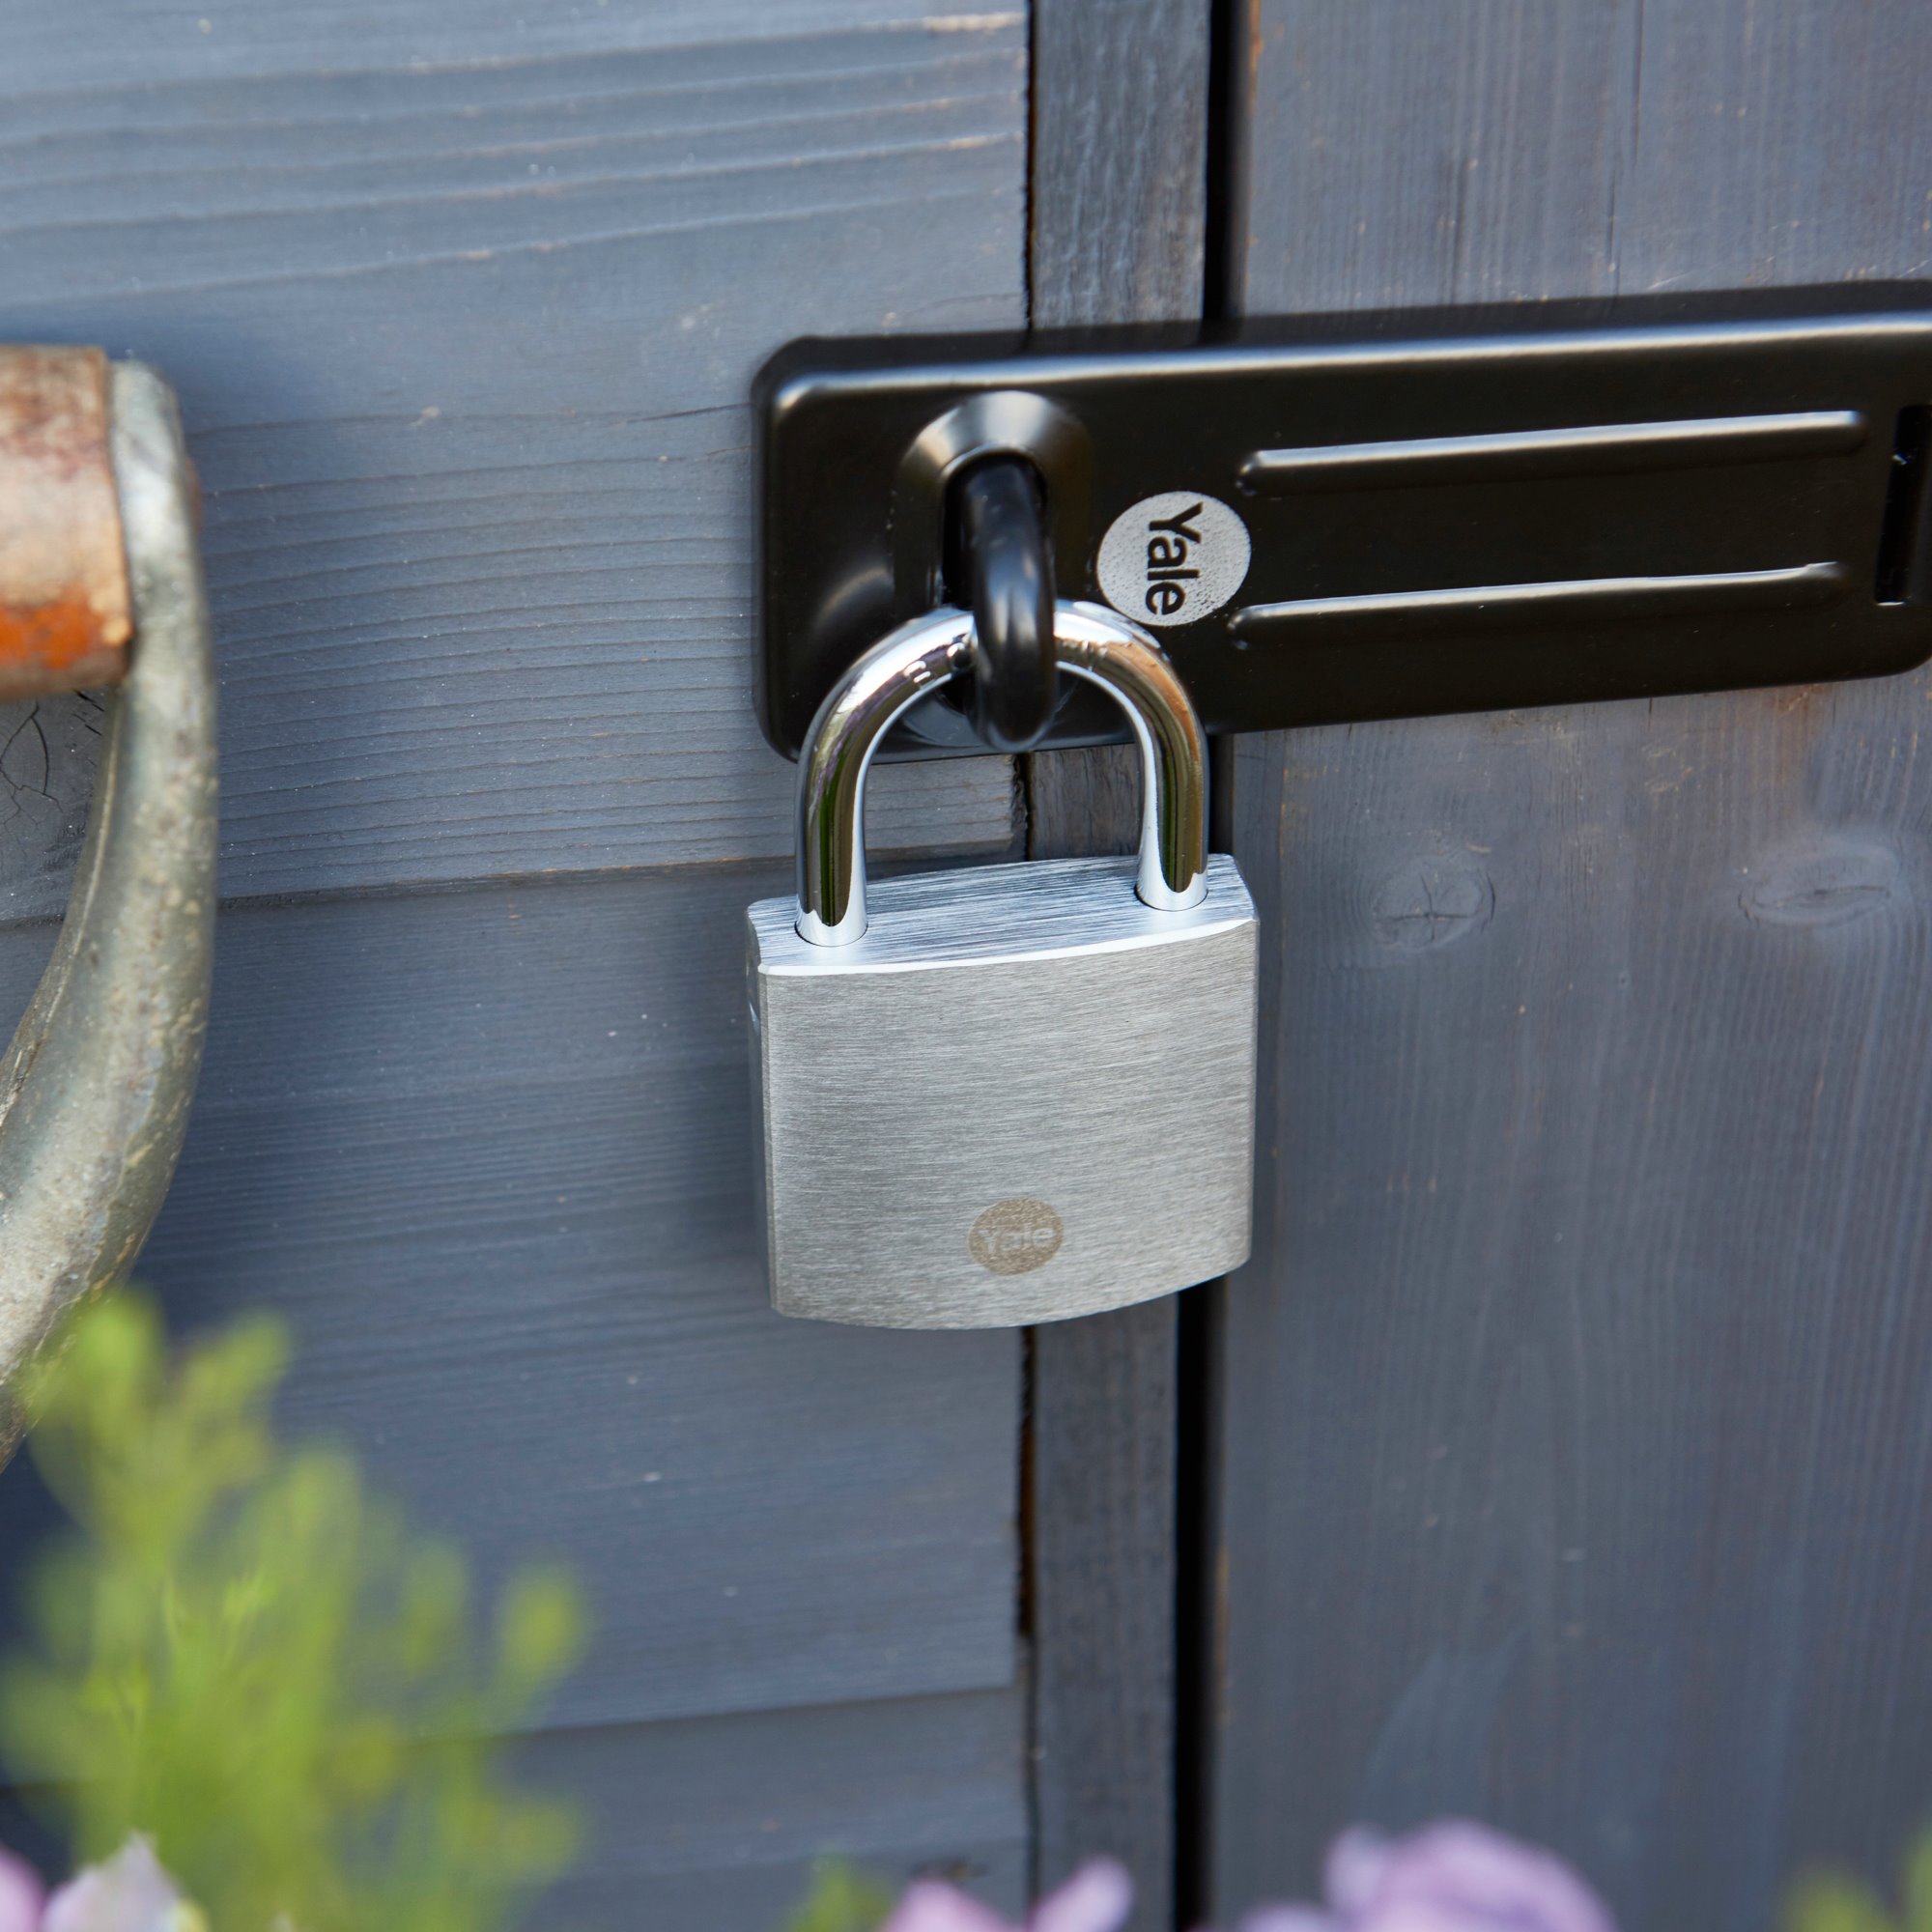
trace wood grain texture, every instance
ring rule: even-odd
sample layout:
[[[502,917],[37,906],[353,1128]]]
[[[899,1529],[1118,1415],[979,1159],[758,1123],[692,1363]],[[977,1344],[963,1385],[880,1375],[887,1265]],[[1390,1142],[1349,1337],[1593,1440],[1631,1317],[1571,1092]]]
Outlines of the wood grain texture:
[[[1932,1799],[1932,1560],[1921,1501],[1932,1473],[1932,1209],[1924,1180],[1932,1109],[1932,771],[1920,753],[1932,680],[1889,682],[1296,733],[1243,745],[1235,783],[1239,857],[1264,911],[1264,1163],[1255,1264],[1226,1293],[1218,1345],[1221,1563],[1213,1908],[1314,1888],[1320,1846],[1344,1822],[1473,1813],[1553,1844],[1583,1865],[1629,1925],[1762,1928],[1798,1865],[1838,1858],[1883,1880]],[[1932,69],[1932,15],[1898,4],[1836,10],[1791,0],[1629,0],[1595,8],[1256,0],[1237,79],[1246,155],[1236,286],[1252,313],[1913,273],[1925,266],[1932,135],[1899,104]]]
[[[1641,0],[1548,5],[1537,0],[1454,0],[1436,7],[1383,0],[1350,7],[1344,0],[1244,0],[1234,84],[1231,296],[1249,315],[1538,298],[1612,291],[1616,195],[1634,115]]]
[[[1177,1408],[1177,1302],[1170,1298],[1106,1316],[1034,1329],[1031,1344],[1031,1609],[1033,1651],[1036,1885],[1052,1885],[1095,1852],[1122,1859],[1137,1883],[1132,1932],[1165,1932],[1174,1915]],[[1034,129],[1030,298],[1037,327],[1187,319],[1200,314],[1204,281],[1209,24],[1208,0],[1109,0],[1104,32],[1083,0],[1034,0]],[[1131,747],[1035,754],[1026,761],[1029,854],[1040,858],[1132,850],[1139,831],[1140,768]]]
[[[1018,1337],[889,1334],[787,1321],[769,1310],[753,1201],[743,974],[743,906],[781,884],[773,869],[697,868],[612,881],[229,911],[224,919],[202,1093],[179,1175],[141,1268],[184,1325],[268,1302],[293,1323],[298,1355],[284,1408],[290,1429],[347,1437],[425,1521],[461,1539],[490,1577],[522,1552],[553,1551],[582,1572],[596,1618],[593,1650],[554,1713],[561,1724],[597,1723],[1003,1687],[1013,1682]],[[50,934],[36,926],[0,934],[0,1013],[21,1004]],[[0,1478],[0,1548],[14,1548],[43,1509],[22,1464]]]
[[[1165,1932],[1173,1914],[1176,1720],[1177,1298],[1168,1297],[1110,1314],[1035,1328],[1030,1342],[1030,1612],[1032,1650],[1036,1889],[1061,1883],[1083,1860],[1102,1853],[1122,1861],[1135,1877],[1134,1932]],[[1030,756],[1030,854],[1037,858],[1133,849],[1139,831],[1139,758],[1132,747],[1104,747]]]
[[[1026,19],[867,0],[777,9],[761,0],[531,10],[497,5],[162,10],[126,0],[15,0],[0,94],[0,339],[89,340],[156,363],[179,388],[208,499],[206,553],[224,680],[225,891],[248,895],[775,854],[789,848],[789,766],[761,743],[753,718],[750,378],[761,358],[793,334],[1012,324],[1022,314]],[[977,758],[883,773],[874,835],[884,846],[1006,847],[1014,828],[1009,766]],[[21,916],[47,910],[65,835],[53,813],[0,830],[0,892]],[[92,742],[58,704],[39,714],[57,761]],[[64,767],[46,789],[63,798],[86,782]],[[0,712],[0,744],[28,714]]]
[[[224,677],[225,910],[213,1027],[194,1136],[143,1268],[185,1326],[269,1301],[297,1330],[287,1427],[349,1438],[421,1520],[467,1544],[487,1585],[515,1556],[551,1551],[582,1573],[597,1621],[594,1651],[526,1751],[600,1814],[600,1847],[556,1904],[568,1923],[770,1928],[822,1849],[896,1871],[936,1864],[1011,1910],[1028,1881],[1027,1780],[1014,1626],[1020,1347],[1013,1335],[895,1336],[782,1321],[767,1308],[751,1191],[741,911],[786,871],[702,863],[789,853],[791,773],[753,724],[751,373],[793,334],[1012,325],[1023,316],[1027,19],[1020,8],[957,11],[939,0],[384,0],[173,8],[153,0],[16,0],[0,84],[0,338],[93,341],[156,362],[180,387],[208,500],[206,552]],[[99,707],[84,697],[0,710],[0,1029],[11,1023],[48,947],[91,788]],[[1010,760],[889,767],[872,788],[874,848],[1010,851],[1019,824]],[[0,1549],[17,1550],[48,1507],[23,1463],[0,1477]],[[541,872],[545,883],[391,895]]]
[[[1058,1884],[1086,1858],[1104,1853],[1128,1865],[1136,1882],[1135,1932],[1172,1923],[1175,1783],[1176,1303],[1172,1298],[1034,1332],[1032,1396],[1034,1723],[1037,1884]]]
[[[790,1921],[820,1858],[839,1856],[893,1883],[923,1873],[943,1875],[1005,1914],[1016,1916],[1024,1901],[1029,1830],[1020,1771],[1024,1748],[1022,1697],[1012,1690],[567,1733],[531,1740],[521,1754],[529,1780],[578,1796],[590,1833],[588,1857],[546,1900],[544,1921],[595,1932],[635,1932],[643,1927],[712,1932],[773,1932]]]
[[[1031,166],[1030,314],[1035,327],[1190,319],[1201,312],[1206,214],[1208,0],[1106,0],[1103,14],[1089,0],[1032,0],[1034,115]]]
[[[1015,1916],[1026,1893],[1028,1824],[1023,1793],[1023,1698],[1013,1690],[544,1733],[519,1743],[512,1773],[526,1787],[574,1803],[585,1829],[585,1844],[574,1870],[551,1891],[526,1922],[584,1932],[779,1932],[807,1894],[817,1860],[838,1855],[895,1884],[921,1873],[941,1872],[996,1909]],[[55,1873],[67,1869],[66,1857],[18,1795],[0,1792],[0,1841]]]

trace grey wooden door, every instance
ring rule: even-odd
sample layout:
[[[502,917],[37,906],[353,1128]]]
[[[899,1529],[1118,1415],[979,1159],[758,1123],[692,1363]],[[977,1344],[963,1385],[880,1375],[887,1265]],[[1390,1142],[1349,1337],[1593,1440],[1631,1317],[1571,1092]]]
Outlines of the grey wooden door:
[[[1266,911],[1263,1173],[1256,1258],[1217,1305],[1215,1366],[1208,1903],[1226,1917],[1260,1894],[1312,1889],[1320,1847],[1344,1823],[1471,1813],[1557,1845],[1605,1888],[1627,1927],[1761,1932],[1795,1868],[1826,1857],[1888,1879],[1909,1830],[1932,1813],[1932,1567],[1923,1529],[1932,1465],[1932,776],[1920,748],[1932,679],[1295,732],[1235,749],[1230,828]],[[1229,20],[1228,303],[1256,314],[1918,275],[1932,259],[1931,12],[1907,0],[1252,0]]]
[[[1014,1902],[1029,1859],[1026,1717],[1016,1625],[1020,1337],[871,1334],[781,1321],[766,1308],[750,1200],[740,916],[786,878],[789,769],[760,743],[753,714],[749,380],[762,355],[796,333],[1013,325],[1024,318],[1028,19],[886,0],[627,0],[584,8],[474,0],[201,1],[13,0],[0,72],[0,338],[90,341],[155,362],[178,384],[207,497],[206,546],[222,677],[225,844],[215,1017],[192,1140],[143,1269],[184,1325],[266,1300],[289,1315],[299,1346],[287,1426],[349,1437],[421,1518],[469,1545],[487,1579],[517,1552],[550,1550],[583,1574],[598,1634],[529,1756],[592,1808],[593,1853],[554,1909],[573,1924],[771,1927],[824,1849],[896,1870],[942,1865]],[[0,1022],[10,1026],[49,945],[92,774],[96,707],[82,699],[0,711]],[[874,823],[889,851],[1002,854],[1023,836],[1009,763],[977,760],[885,773]],[[0,1551],[20,1548],[43,1509],[23,1466],[0,1480]]]
[[[227,841],[215,1032],[189,1156],[145,1267],[185,1324],[271,1299],[301,1343],[288,1424],[341,1434],[490,1573],[529,1548],[574,1560],[599,1609],[598,1648],[528,1754],[593,1807],[594,1856],[558,1906],[584,1924],[769,1926],[819,1850],[958,1871],[1004,1904],[1094,1848],[1135,1860],[1149,1929],[1186,1910],[1307,1889],[1336,1826],[1466,1810],[1558,1843],[1639,1927],[1760,1928],[1788,1871],[1821,1853],[1879,1870],[1932,1797],[1932,1645],[1918,1505],[1932,1458],[1924,1184],[1927,817],[1917,742],[1927,681],[1293,734],[1222,748],[1220,818],[1267,911],[1264,1126],[1256,1262],[1222,1293],[1019,1338],[824,1331],[769,1316],[750,1230],[737,916],[784,878],[787,774],[752,724],[748,378],[793,334],[1161,319],[1920,273],[1928,257],[1930,21],[1908,0],[1061,0],[963,14],[932,0],[614,0],[608,6],[14,0],[0,88],[0,336],[104,342],[175,379],[203,477],[223,677]],[[1105,753],[896,768],[877,791],[876,840],[897,855],[1052,852],[1121,840],[1132,823],[1118,760]],[[95,709],[79,700],[0,711],[0,1024],[45,957],[92,773]],[[30,1534],[45,1508],[19,1468],[0,1482],[0,1550]]]

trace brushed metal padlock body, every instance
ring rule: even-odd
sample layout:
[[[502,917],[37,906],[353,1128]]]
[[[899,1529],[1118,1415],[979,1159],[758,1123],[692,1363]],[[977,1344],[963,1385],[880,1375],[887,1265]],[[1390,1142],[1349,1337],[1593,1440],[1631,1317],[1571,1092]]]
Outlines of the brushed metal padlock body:
[[[800,938],[795,898],[769,898],[750,908],[749,978],[758,1163],[773,1304],[784,1314],[873,1325],[954,1329],[1029,1324],[1121,1307],[1204,1281],[1240,1264],[1250,1250],[1259,923],[1233,859],[1209,856],[1202,902],[1182,912],[1152,910],[1136,896],[1134,859],[1092,858],[1004,865],[898,878],[870,888],[868,927],[855,943],[828,948]]]

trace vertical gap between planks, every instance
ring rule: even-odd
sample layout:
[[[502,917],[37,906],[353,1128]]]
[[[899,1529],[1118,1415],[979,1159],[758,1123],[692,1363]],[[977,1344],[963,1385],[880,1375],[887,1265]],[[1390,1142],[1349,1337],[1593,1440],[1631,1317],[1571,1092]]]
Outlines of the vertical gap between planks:
[[[1220,1680],[1217,1635],[1220,1625],[1220,1542],[1217,1508],[1216,1360],[1227,1284],[1225,1277],[1180,1298],[1177,1347],[1177,1483],[1175,1635],[1176,1716],[1174,1818],[1174,1926],[1177,1932],[1204,1923],[1209,1902],[1210,1841],[1213,1814],[1211,1738]],[[1213,747],[1210,802],[1210,848],[1233,850],[1234,763],[1232,743]],[[1210,222],[1222,177],[1209,169]],[[1216,20],[1233,10],[1234,0],[1217,0]],[[1213,58],[1222,59],[1226,48],[1217,34]]]
[[[1234,246],[1238,215],[1239,150],[1236,81],[1236,44],[1248,0],[1208,0],[1208,64],[1206,95],[1204,242],[1202,271],[1201,313],[1206,322],[1221,321],[1230,315],[1238,279]]]
[[[1210,1888],[1212,1820],[1212,1714],[1219,1694],[1220,1551],[1217,1504],[1214,1364],[1228,1283],[1222,1279],[1181,1298],[1177,1345],[1176,1683],[1173,1918],[1176,1932],[1206,1922]],[[1209,0],[1202,309],[1204,323],[1223,322],[1234,311],[1241,276],[1236,255],[1241,220],[1238,190],[1242,165],[1237,68],[1241,31],[1255,32],[1250,0]],[[1231,741],[1211,746],[1210,847],[1234,850],[1234,758]]]

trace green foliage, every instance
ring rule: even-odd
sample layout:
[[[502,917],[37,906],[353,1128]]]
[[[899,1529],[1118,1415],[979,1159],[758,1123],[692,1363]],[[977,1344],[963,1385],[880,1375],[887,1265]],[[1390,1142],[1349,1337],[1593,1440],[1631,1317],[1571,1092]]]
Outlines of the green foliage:
[[[465,1560],[450,1547],[410,1531],[398,1510],[367,1492],[349,1455],[277,1445],[268,1416],[287,1357],[280,1324],[252,1317],[171,1358],[156,1310],[127,1291],[88,1310],[27,1384],[33,1458],[76,1524],[27,1566],[34,1651],[0,1662],[0,1751],[90,1861],[111,1854],[133,1830],[152,1834],[163,1861],[223,1932],[490,1932],[510,1922],[520,1896],[568,1864],[578,1837],[570,1813],[509,1787],[490,1738],[513,1729],[577,1657],[582,1621],[575,1590],[560,1575],[532,1569],[512,1578],[495,1608],[493,1642],[477,1656]]]
[[[786,1932],[875,1932],[892,1909],[893,1897],[880,1883],[842,1861],[824,1861],[815,1868],[813,1886],[804,1905],[790,1921]]]
[[[1785,1932],[1932,1932],[1932,1832],[1921,1836],[1908,1858],[1904,1876],[1902,1916],[1896,1916],[1862,1883],[1839,1873],[1819,1873],[1807,1876],[1794,1889],[1784,1915]]]

